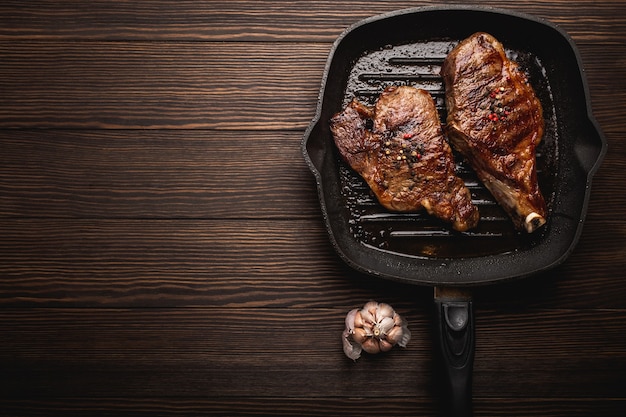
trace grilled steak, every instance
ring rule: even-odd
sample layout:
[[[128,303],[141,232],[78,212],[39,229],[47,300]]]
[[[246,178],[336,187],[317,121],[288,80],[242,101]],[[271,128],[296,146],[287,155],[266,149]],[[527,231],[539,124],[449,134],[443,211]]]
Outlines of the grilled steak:
[[[446,132],[453,147],[463,154],[482,182],[512,219],[516,228],[531,233],[546,223],[546,204],[538,186],[535,151],[542,138],[544,130],[544,122],[541,105],[526,77],[519,69],[516,63],[506,57],[502,44],[489,34],[477,33],[457,44],[443,62],[441,73],[444,79],[448,114]]]
[[[460,178],[455,175],[455,166],[451,149],[444,138],[438,114],[432,98],[428,92],[412,87],[405,86],[399,87],[392,86],[384,90],[372,108],[354,100],[331,120],[330,125],[338,150],[345,161],[359,174],[363,177],[382,206],[392,211],[403,212],[414,212],[424,209],[432,215],[452,224],[453,229],[464,231],[476,226],[479,218],[478,209],[472,203],[470,193]]]

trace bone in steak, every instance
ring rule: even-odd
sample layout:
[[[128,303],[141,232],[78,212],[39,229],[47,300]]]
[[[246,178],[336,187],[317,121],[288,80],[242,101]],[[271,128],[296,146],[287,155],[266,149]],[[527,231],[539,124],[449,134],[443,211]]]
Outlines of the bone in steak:
[[[479,218],[478,209],[472,203],[470,193],[463,182],[455,173],[455,166],[451,149],[444,138],[438,113],[432,98],[427,91],[408,86],[394,86],[384,89],[373,108],[354,99],[343,111],[336,114],[330,121],[331,130],[337,147],[342,157],[367,183],[382,206],[392,211],[403,212],[414,212],[424,209],[432,215],[450,223],[457,231],[465,231],[476,226]]]
[[[515,62],[507,58],[502,44],[489,34],[476,33],[458,44],[445,58],[441,71],[445,85],[447,115],[446,133],[453,147],[463,155],[472,167],[481,181],[511,218],[516,228],[531,233],[546,223],[546,205],[538,185],[536,167],[536,149],[542,138],[544,130],[544,122],[541,105],[526,77]]]

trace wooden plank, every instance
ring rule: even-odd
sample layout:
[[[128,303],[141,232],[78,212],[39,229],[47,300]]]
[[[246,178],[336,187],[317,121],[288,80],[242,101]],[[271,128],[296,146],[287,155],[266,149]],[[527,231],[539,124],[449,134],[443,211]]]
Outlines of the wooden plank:
[[[0,89],[3,93],[3,100],[0,104],[0,128],[191,129],[264,130],[304,130],[313,118],[323,71],[331,45],[327,43],[301,43],[133,42],[6,42],[0,42]],[[594,113],[607,133],[623,133],[619,122],[621,109],[626,105],[624,86],[615,81],[626,78],[626,45],[593,43],[579,46],[589,81]],[[602,60],[596,57],[602,48]]]
[[[232,220],[197,221],[95,220],[30,220],[8,219],[0,223],[3,236],[0,246],[0,303],[11,305],[135,306],[144,307],[187,305],[220,305],[234,308],[250,306],[296,306],[345,304],[376,297],[391,295],[399,287],[355,274],[342,264],[333,253],[321,220],[307,221],[268,221]],[[427,288],[410,287],[404,294],[417,294],[427,301],[433,296]]]
[[[358,367],[342,353],[340,338],[345,312],[340,310],[236,309],[178,309],[172,310],[11,310],[0,313],[0,326],[7,340],[0,348],[0,360],[3,370],[0,384],[3,397],[22,396],[89,396],[93,395],[134,396],[149,395],[214,397],[258,395],[263,396],[350,396],[369,367]],[[401,361],[426,368],[428,349],[417,349],[429,342],[416,340],[414,353],[399,350],[386,357],[387,361],[370,362],[369,371],[390,382],[396,377],[412,382],[407,385],[412,393],[424,397],[425,374],[397,376],[392,371]],[[384,395],[387,387],[383,384],[368,390],[370,395]],[[419,332],[424,323],[413,321],[413,328]],[[53,383],[63,372],[65,384]]]
[[[3,238],[0,242],[0,304],[7,306],[107,306],[116,307],[227,306],[234,308],[252,306],[278,307],[351,305],[373,299],[383,299],[398,305],[432,304],[432,289],[394,283],[356,273],[342,263],[332,249],[321,219],[301,220],[169,220],[123,219],[7,219],[0,220]],[[623,246],[624,222],[615,221],[590,229],[569,261],[557,268],[523,281],[475,289],[476,302],[485,308],[506,305],[516,308],[626,308],[626,288],[623,284],[623,271],[626,266],[626,254]]]
[[[430,314],[424,309],[399,310],[408,319],[413,337],[406,349],[395,349],[385,355],[365,356],[354,363],[343,355],[340,339],[346,309],[178,308],[172,309],[119,310],[115,309],[3,309],[0,313],[0,330],[4,337],[0,350],[0,364],[3,370],[0,385],[3,398],[126,396],[131,397],[162,396],[215,398],[232,397],[339,397],[372,396],[433,398],[435,386]],[[477,309],[476,356],[474,371],[474,393],[477,398],[553,398],[569,397],[592,398],[624,398],[626,362],[626,337],[621,326],[626,317],[626,310],[527,310],[516,314],[508,311]],[[365,383],[374,375],[376,383]]]
[[[315,417],[337,415],[345,417],[362,417],[364,410],[374,415],[389,415],[397,417],[417,415],[427,417],[440,415],[439,408],[434,405],[432,400],[414,397],[379,397],[370,396],[353,398],[339,397],[270,398],[264,397],[210,398],[151,397],[141,398],[113,397],[52,399],[48,398],[26,399],[4,399],[3,403],[5,414],[15,417],[36,417],[42,415],[62,415],[68,417],[127,415],[138,416],[230,416],[234,417],[258,415]],[[474,412],[482,416],[507,417],[586,417],[591,416],[600,417],[619,416],[626,407],[626,400],[615,398],[600,399],[572,398],[545,399],[540,398],[474,398]]]
[[[320,209],[314,189],[314,179],[304,161],[300,146],[303,133],[291,131],[268,131],[164,130],[155,131],[135,130],[0,130],[0,215],[25,217],[190,218],[286,218],[319,217]]]
[[[97,218],[119,218],[272,219],[319,218],[320,210],[313,177],[305,163],[301,151],[302,131],[242,131],[182,130],[0,130],[0,216],[11,217]],[[587,221],[618,221],[626,199],[619,186],[626,166],[626,147],[610,134],[610,151],[594,179]]]
[[[322,1],[311,2],[293,1],[286,4],[273,4],[268,2],[220,1],[201,2],[181,1],[174,3],[166,1],[135,2],[127,1],[90,1],[88,5],[80,1],[59,2],[40,0],[27,2],[4,1],[0,7],[0,39],[43,39],[176,40],[251,41],[332,41],[347,27],[360,20],[375,15],[409,7],[435,5],[441,5],[436,1],[423,1],[418,4],[410,1],[392,1],[378,2],[348,1],[344,2]],[[514,3],[495,4],[491,1],[473,2],[479,5],[494,6],[535,15],[561,26],[579,40],[614,40],[617,33],[626,34],[625,7],[621,0],[606,1],[601,4],[591,1],[552,2],[548,4],[538,0],[521,0]]]
[[[215,43],[96,43],[92,42],[58,43],[9,42],[0,44],[0,88],[3,92],[3,101],[0,107],[0,127],[127,128],[203,128],[244,130],[251,128],[265,130],[284,129],[303,129],[313,116],[324,64],[329,48],[328,44],[283,44]],[[293,71],[294,61],[298,62],[300,71]]]

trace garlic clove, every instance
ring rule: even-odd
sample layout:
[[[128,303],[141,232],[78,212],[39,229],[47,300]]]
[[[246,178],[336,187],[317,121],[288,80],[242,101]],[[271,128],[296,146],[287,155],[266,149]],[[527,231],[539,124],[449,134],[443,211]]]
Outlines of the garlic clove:
[[[393,317],[394,323],[397,326],[401,326],[405,325],[406,322],[405,321],[399,314],[395,313],[394,313]]]
[[[377,321],[376,320],[375,316],[377,303],[375,302],[368,302],[360,311],[362,318],[365,323],[373,324]]]
[[[362,316],[360,310],[356,309],[352,310],[353,311],[357,310],[356,311],[354,318],[354,326],[357,327],[363,327],[364,323],[363,317]]]
[[[356,327],[354,331],[353,336],[354,341],[360,344],[364,343],[367,338],[372,335],[368,335],[367,332],[364,328],[360,328]]]
[[[380,349],[383,353],[384,352],[391,350],[393,348],[393,344],[391,343],[386,340],[381,340],[379,341]]]
[[[375,301],[369,301],[364,305],[363,310],[365,310],[370,313],[370,314],[375,315],[376,312],[379,304]]]
[[[386,340],[393,345],[397,344],[401,339],[402,341],[403,333],[403,329],[402,327],[394,326],[389,332],[386,336]]]
[[[392,318],[394,316],[395,312],[393,308],[388,304],[384,303],[380,303],[378,306],[376,317],[378,321],[382,320],[384,318],[388,317]]]
[[[378,327],[382,336],[386,335],[391,329],[395,327],[394,320],[390,317],[386,317],[382,319],[378,325]]]
[[[361,345],[363,350],[364,350],[368,353],[372,354],[376,354],[380,352],[380,347],[379,342],[377,339],[373,338],[367,338]]]

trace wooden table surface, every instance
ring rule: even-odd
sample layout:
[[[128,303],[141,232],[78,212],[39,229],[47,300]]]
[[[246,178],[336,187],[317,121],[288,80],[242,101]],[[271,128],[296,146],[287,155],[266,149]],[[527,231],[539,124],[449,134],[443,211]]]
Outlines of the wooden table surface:
[[[299,148],[305,129],[313,117],[325,63],[332,44],[345,28],[367,16],[436,2],[370,1],[259,2],[253,1],[8,1],[0,4],[0,416],[229,415],[368,416],[438,415],[439,409],[431,332],[433,317],[432,289],[378,280],[352,271],[333,252],[323,222],[314,182]],[[475,289],[476,353],[474,368],[474,408],[476,416],[623,416],[626,409],[626,117],[626,3],[621,0],[520,1],[514,2],[480,1],[474,3],[530,13],[555,23],[570,34],[580,50],[594,113],[608,141],[609,151],[594,179],[585,226],[576,249],[562,266],[525,280]],[[407,318],[414,337],[406,348],[352,362],[343,355],[340,339],[345,313],[371,299],[388,302]]]

